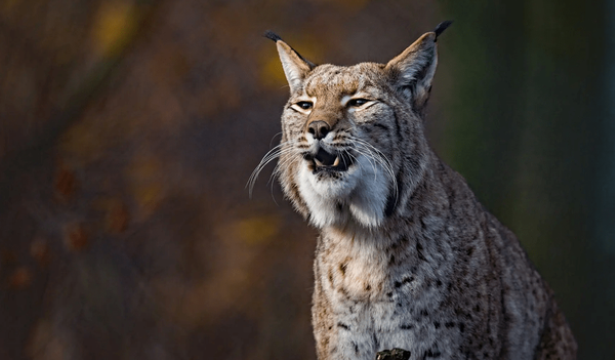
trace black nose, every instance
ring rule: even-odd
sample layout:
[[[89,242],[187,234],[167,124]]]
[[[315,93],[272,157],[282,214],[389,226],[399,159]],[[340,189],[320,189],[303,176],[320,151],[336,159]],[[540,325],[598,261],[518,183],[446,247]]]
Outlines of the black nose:
[[[311,122],[308,126],[308,132],[314,136],[315,140],[318,140],[323,139],[328,133],[330,131],[330,127],[328,123],[324,121],[320,120],[319,121],[315,121]]]

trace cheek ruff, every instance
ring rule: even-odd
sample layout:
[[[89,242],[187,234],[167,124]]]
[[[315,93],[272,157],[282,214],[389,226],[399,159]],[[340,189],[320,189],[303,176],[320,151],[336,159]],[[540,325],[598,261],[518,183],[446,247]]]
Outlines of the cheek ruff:
[[[314,160],[307,160],[300,166],[297,178],[301,196],[309,208],[311,222],[318,227],[339,224],[351,219],[368,228],[378,226],[384,218],[384,211],[391,184],[386,172],[376,163],[364,156],[360,155],[353,159],[352,165],[343,171],[335,171],[333,166],[314,166]]]

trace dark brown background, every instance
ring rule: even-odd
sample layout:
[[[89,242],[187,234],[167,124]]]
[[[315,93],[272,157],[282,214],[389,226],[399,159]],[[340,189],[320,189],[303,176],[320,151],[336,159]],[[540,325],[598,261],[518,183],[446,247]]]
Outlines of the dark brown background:
[[[267,182],[272,165],[262,175],[250,200],[244,186],[261,156],[279,140],[279,118],[288,90],[273,44],[260,36],[266,28],[276,31],[305,56],[318,63],[350,64],[361,61],[387,61],[443,19],[456,20],[440,41],[440,61],[427,121],[431,143],[445,160],[464,175],[483,203],[518,235],[538,269],[552,285],[578,339],[581,359],[614,359],[615,328],[615,130],[615,2],[611,0],[584,2],[567,0],[439,1],[364,0],[262,1],[141,0],[0,0],[0,359],[315,359],[309,316],[315,234]]]

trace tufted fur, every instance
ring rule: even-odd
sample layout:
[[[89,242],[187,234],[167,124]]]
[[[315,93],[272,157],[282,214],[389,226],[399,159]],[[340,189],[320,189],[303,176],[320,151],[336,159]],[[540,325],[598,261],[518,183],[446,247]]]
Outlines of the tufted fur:
[[[532,266],[514,235],[480,205],[462,177],[441,161],[427,145],[422,118],[437,64],[436,33],[430,31],[387,64],[363,63],[347,67],[328,65],[316,66],[308,62],[278,37],[274,37],[292,93],[282,115],[283,137],[281,143],[262,163],[280,157],[277,172],[285,194],[298,212],[322,231],[318,241],[314,266],[313,325],[319,359],[374,359],[377,351],[394,348],[410,350],[410,359],[574,359],[577,353],[575,340],[547,285]],[[321,150],[351,165],[344,171],[316,171]],[[321,124],[329,131],[318,141],[313,124]]]

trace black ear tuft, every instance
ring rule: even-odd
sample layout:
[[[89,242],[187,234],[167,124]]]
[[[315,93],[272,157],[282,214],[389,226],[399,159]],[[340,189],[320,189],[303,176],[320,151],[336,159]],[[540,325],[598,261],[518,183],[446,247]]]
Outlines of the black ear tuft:
[[[267,30],[263,35],[265,37],[275,42],[279,41],[283,41],[281,37],[272,31],[271,30]]]
[[[443,22],[442,22],[438,25],[434,31],[436,35],[436,40],[452,23],[452,21],[448,20]]]
[[[279,35],[278,35],[272,31],[271,30],[267,30],[263,35],[265,37],[277,43],[279,41],[285,42],[284,41]],[[291,47],[292,50],[296,53],[298,57],[307,63],[309,67],[313,69],[316,65],[303,57],[296,50]]]

